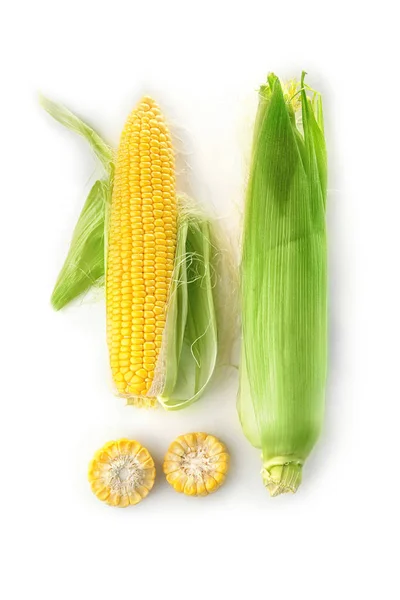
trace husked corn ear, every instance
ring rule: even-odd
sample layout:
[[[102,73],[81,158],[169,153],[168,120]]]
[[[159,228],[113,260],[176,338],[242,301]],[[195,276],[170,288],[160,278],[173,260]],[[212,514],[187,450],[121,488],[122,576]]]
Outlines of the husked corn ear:
[[[146,497],[153,486],[155,478],[155,471],[154,462],[149,452],[137,441],[125,439],[106,443],[95,455],[89,466],[88,477],[93,493],[101,500],[112,506],[121,507],[121,508],[136,504]]]
[[[107,306],[107,333],[112,374],[116,387],[121,395],[139,398],[139,404],[151,403],[148,395],[153,383],[154,374],[162,343],[166,317],[166,308],[174,264],[177,220],[174,157],[170,133],[158,106],[152,99],[147,97],[142,99],[129,117],[122,133],[116,163],[109,227],[106,286]]]
[[[176,438],[169,448],[164,460],[163,469],[167,480],[176,491],[190,496],[207,495],[217,490],[223,483],[229,467],[229,455],[224,444],[218,440],[215,436],[204,433],[190,433]]]

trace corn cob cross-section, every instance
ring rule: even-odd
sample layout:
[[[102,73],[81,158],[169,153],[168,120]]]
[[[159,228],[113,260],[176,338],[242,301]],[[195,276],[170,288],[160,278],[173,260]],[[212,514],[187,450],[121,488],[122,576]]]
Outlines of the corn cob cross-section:
[[[166,318],[166,308],[173,269],[176,244],[176,223],[177,219],[176,202],[174,156],[169,130],[158,106],[152,99],[144,97],[130,115],[122,133],[116,161],[114,184],[109,222],[106,282],[107,316],[107,334],[113,379],[120,395],[140,398],[156,396],[160,391],[154,381],[155,371],[161,348]]]
[[[225,445],[213,435],[199,432],[178,436],[170,446],[164,459],[163,470],[170,485],[178,492],[191,496],[205,496],[215,491],[224,483],[229,467],[230,458]]]
[[[101,500],[112,506],[124,508],[130,505],[136,505],[149,494],[154,484],[155,474],[154,462],[148,450],[136,441],[123,438],[119,440],[106,443],[95,455],[89,466],[88,477],[93,493]]]

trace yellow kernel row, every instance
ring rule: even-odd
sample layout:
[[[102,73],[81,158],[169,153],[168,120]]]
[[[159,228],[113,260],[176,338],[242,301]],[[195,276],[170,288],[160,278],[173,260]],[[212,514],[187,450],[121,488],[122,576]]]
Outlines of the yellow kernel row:
[[[176,209],[174,163],[170,134],[159,109],[151,99],[145,98],[131,114],[123,131],[117,157],[114,187],[110,218],[107,278],[107,327],[111,369],[116,386],[120,393],[127,395],[146,395],[151,388],[165,325],[165,311],[173,268],[176,240]]]

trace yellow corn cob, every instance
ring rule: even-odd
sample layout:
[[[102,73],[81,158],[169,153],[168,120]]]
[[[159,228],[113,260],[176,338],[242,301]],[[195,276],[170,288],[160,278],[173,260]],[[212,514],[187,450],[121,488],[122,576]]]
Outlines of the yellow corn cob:
[[[138,404],[155,404],[151,388],[163,338],[166,318],[166,308],[173,269],[176,244],[176,201],[174,157],[170,133],[158,106],[151,98],[144,97],[129,117],[122,133],[116,163],[109,227],[106,288],[107,306],[107,334],[113,379],[120,394],[129,398],[136,398]]]
[[[88,478],[93,492],[99,499],[112,506],[125,507],[136,504],[146,497],[153,486],[155,477],[154,461],[146,448],[136,441],[124,439],[108,442],[95,455],[89,466]]]
[[[170,446],[164,460],[163,469],[167,480],[176,491],[192,496],[204,496],[217,490],[223,483],[229,467],[229,455],[225,446],[215,436],[202,433],[192,433],[179,436]]]

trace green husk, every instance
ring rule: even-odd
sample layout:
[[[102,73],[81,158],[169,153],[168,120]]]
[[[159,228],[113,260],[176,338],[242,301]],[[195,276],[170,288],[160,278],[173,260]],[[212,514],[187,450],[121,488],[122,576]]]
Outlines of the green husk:
[[[53,118],[68,129],[84,137],[91,147],[94,153],[99,160],[108,175],[112,176],[114,169],[114,155],[111,149],[94,130],[61,104],[56,103],[41,95],[39,98],[42,106]]]
[[[327,163],[321,100],[317,92],[310,98],[304,83],[304,72],[299,85],[292,85],[286,95],[277,77],[270,74],[267,85],[261,87],[258,112],[255,126],[252,159],[246,202],[241,272],[242,320],[243,335],[238,410],[244,432],[251,443],[262,451],[264,483],[272,495],[296,491],[301,481],[303,465],[319,436],[323,421],[327,358],[327,251],[325,217],[327,174]],[[299,112],[303,123],[297,123]]]
[[[86,201],[75,228],[69,251],[56,283],[51,298],[52,305],[57,311],[82,294],[88,291],[92,286],[101,284],[105,273],[104,258],[105,206],[109,203],[110,189],[109,182],[98,180],[93,186]]]
[[[106,249],[107,214],[111,199],[114,164],[112,151],[96,132],[72,113],[68,109],[42,96],[40,100],[43,107],[50,115],[64,126],[85,138],[104,168],[105,174],[104,178],[95,182],[88,196],[75,228],[68,253],[59,275],[50,300],[55,310],[59,310],[95,285],[102,285],[105,273]]]
[[[162,369],[164,378],[162,391],[157,398],[167,410],[177,410],[189,405],[198,399],[211,379],[216,365],[218,345],[214,297],[215,281],[213,262],[215,253],[211,238],[210,224],[207,218],[196,211],[184,207],[181,201],[174,274],[168,307],[165,338],[166,344],[162,351]]]

